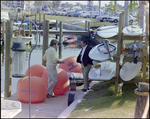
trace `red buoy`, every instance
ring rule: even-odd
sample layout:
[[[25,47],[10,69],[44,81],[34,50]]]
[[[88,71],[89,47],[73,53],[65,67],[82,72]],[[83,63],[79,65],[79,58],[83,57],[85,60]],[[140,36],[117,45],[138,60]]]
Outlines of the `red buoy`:
[[[46,82],[40,77],[35,76],[31,76],[30,79],[30,90],[31,98],[30,96],[31,102],[32,103],[39,103],[45,100],[46,98],[47,91]],[[29,76],[26,76],[26,77],[19,79],[17,83],[17,96],[18,100],[20,100],[22,102],[29,103]]]
[[[46,70],[46,67],[42,65],[38,64],[34,64],[36,65],[32,65],[30,68],[30,75],[41,77]],[[29,67],[25,73],[26,76],[29,76]]]
[[[69,57],[64,60],[66,62],[61,64],[57,67],[63,69],[68,72],[81,73],[82,73],[81,66],[82,65],[76,62],[77,57],[76,56],[73,56]]]

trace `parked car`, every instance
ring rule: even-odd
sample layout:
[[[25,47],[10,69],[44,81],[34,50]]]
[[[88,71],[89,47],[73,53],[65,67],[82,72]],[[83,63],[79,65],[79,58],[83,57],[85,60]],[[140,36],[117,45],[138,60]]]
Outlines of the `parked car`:
[[[76,13],[76,11],[74,10],[70,11],[68,11],[67,13],[67,17],[68,15],[70,18],[72,13]]]
[[[51,15],[55,15],[56,12],[54,11],[50,11],[49,14]]]
[[[92,13],[85,11],[83,12],[81,12],[83,13],[78,16],[80,17],[89,18],[89,15]]]
[[[99,11],[94,11],[92,14],[92,18],[97,18],[95,17],[99,16]],[[90,13],[88,17],[91,17],[91,15]]]
[[[111,16],[109,21],[112,22],[116,23],[119,22],[119,14],[118,16],[112,17]],[[136,18],[129,14],[129,24],[131,24],[132,26],[132,24],[136,19]]]
[[[15,8],[13,7],[9,7],[9,10],[15,10]]]
[[[101,15],[96,17],[96,19],[102,22],[107,22],[108,20],[109,17],[110,19],[110,15],[107,13],[101,13]]]
[[[62,10],[60,11],[56,11],[56,15],[60,16],[64,16],[62,15],[66,16],[67,15],[67,11],[66,10]]]
[[[79,12],[75,13],[71,13],[71,17],[79,17],[82,13],[83,12]]]

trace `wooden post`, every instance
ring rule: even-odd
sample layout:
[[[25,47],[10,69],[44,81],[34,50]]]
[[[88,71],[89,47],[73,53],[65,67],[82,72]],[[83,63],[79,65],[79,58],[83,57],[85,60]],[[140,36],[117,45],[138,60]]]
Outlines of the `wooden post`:
[[[10,49],[12,46],[12,42],[11,40],[13,32],[13,23],[9,21],[7,21],[6,26],[6,35],[5,46],[6,44],[5,49],[5,84],[4,97],[10,97],[11,95],[11,85],[12,71],[12,50]]]
[[[85,30],[87,30],[87,21],[85,21]]]
[[[17,10],[16,22],[17,24],[18,22],[18,12]]]
[[[149,33],[149,15],[147,11],[146,13],[146,17],[145,15],[146,21],[146,26],[145,30],[146,32],[145,45],[144,45],[142,50],[143,56],[144,60],[143,58],[142,67],[142,82],[145,82],[146,76],[146,66],[147,62],[146,58],[148,58],[148,54],[147,50],[148,46],[149,35],[148,31]]]
[[[41,13],[39,13],[39,25],[41,22]]]
[[[122,41],[121,35],[122,37],[122,32],[124,21],[123,20],[124,12],[120,14],[119,23],[118,36],[117,49],[116,65],[116,73],[115,86],[115,96],[118,92],[118,81],[120,77],[119,75],[120,69],[119,61],[120,61],[121,45],[122,47],[121,41],[122,43],[121,39]]]
[[[45,18],[45,14],[43,14],[43,21],[44,21],[46,17]]]
[[[90,22],[88,22],[88,34],[87,34],[89,38],[90,36]]]
[[[32,31],[31,33],[32,27],[32,23],[30,21],[29,26],[29,36],[32,36]]]
[[[12,21],[14,24],[14,11],[13,14],[13,21]]]
[[[2,24],[2,35],[1,33],[2,37],[2,41],[3,39],[2,43],[3,42],[1,47],[2,55],[2,63],[4,63],[4,55],[5,57],[4,52],[4,45],[3,45],[5,38],[5,32],[6,34],[5,29],[5,21],[3,21]]]
[[[63,58],[62,57],[62,38],[63,32],[62,34],[63,25],[61,20],[60,24],[60,28],[59,37],[59,59]]]
[[[25,21],[25,12],[23,15],[23,21]],[[25,31],[25,27],[26,27],[24,24],[23,28]]]
[[[42,56],[42,65],[46,66],[46,62],[47,61],[43,60],[43,55],[45,54],[45,50],[47,50],[49,43],[48,45],[48,41],[49,37],[48,38],[49,34],[49,20],[44,20],[43,29],[43,43]]]
[[[139,82],[138,85],[138,91],[136,88],[134,92],[137,96],[136,105],[135,109],[135,113],[134,118],[141,118],[143,114],[147,101],[149,92],[149,84],[144,82]],[[147,119],[149,116],[149,112],[148,114],[147,117],[148,115]],[[148,110],[146,111],[150,112]]]
[[[58,30],[58,20],[56,20],[56,30]],[[56,33],[56,38],[57,40],[58,36]]]
[[[36,12],[35,14],[35,25],[36,23]]]

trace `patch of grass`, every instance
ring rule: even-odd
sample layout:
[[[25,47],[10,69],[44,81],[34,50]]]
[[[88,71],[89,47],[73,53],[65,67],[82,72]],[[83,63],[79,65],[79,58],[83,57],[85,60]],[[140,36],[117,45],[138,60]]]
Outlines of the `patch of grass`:
[[[122,88],[122,94],[118,93],[115,97],[115,94],[114,96],[115,88],[114,82],[101,82],[99,83],[94,85],[93,87],[93,91],[90,92],[83,97],[85,100],[78,104],[75,109],[68,118],[118,118],[116,117],[133,118],[134,116],[135,107],[136,101],[136,96],[134,93],[134,89],[138,88],[137,87],[134,83],[124,83],[123,87]],[[119,89],[121,88],[119,87],[118,87]]]

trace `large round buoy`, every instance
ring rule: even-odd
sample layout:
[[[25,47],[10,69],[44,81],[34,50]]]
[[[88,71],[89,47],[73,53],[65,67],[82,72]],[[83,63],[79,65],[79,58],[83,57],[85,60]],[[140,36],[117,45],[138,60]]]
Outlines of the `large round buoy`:
[[[66,62],[61,64],[57,67],[63,69],[68,72],[81,73],[82,73],[81,66],[82,65],[76,62],[77,57],[76,56],[73,56],[69,57],[64,60]]]
[[[46,70],[46,67],[42,65],[38,64],[34,65],[33,64],[30,68],[30,75],[41,77]],[[25,73],[26,76],[29,76],[29,67]]]
[[[35,76],[31,76],[30,79],[30,93],[31,95],[30,100],[31,98],[31,103],[39,103],[45,100],[46,98],[47,91],[46,82],[40,77]],[[26,76],[26,77],[19,79],[17,83],[17,98],[22,102],[29,103],[29,76]]]
[[[45,71],[42,76],[41,78],[46,81],[46,85],[48,88],[48,76],[47,71]]]
[[[65,70],[58,68],[57,69],[57,82],[53,90],[54,94],[57,95],[61,95],[68,91],[70,87],[70,82],[67,72]]]

